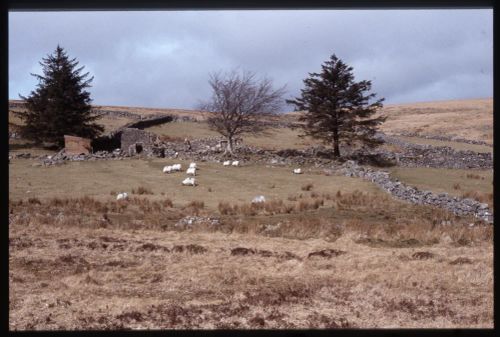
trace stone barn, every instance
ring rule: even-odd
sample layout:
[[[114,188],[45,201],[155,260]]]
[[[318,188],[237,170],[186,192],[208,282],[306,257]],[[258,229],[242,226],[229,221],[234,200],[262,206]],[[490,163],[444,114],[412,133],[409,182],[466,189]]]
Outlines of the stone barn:
[[[153,148],[157,140],[157,136],[154,134],[140,129],[132,128],[124,128],[121,132],[121,148],[122,152],[128,153],[129,155],[144,154],[153,153]]]
[[[92,152],[91,139],[67,135],[64,135],[65,147],[65,152],[70,155],[73,155],[88,154]]]

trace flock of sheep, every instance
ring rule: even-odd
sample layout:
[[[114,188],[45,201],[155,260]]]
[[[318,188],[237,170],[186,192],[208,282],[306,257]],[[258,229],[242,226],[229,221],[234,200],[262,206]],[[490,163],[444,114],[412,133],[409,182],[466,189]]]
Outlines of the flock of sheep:
[[[191,175],[193,177],[188,177],[182,181],[182,185],[187,186],[195,186],[197,185],[194,176],[196,176],[197,164],[193,162],[191,162],[186,172],[187,175]],[[165,173],[169,174],[173,172],[176,172],[181,171],[183,165],[179,164],[175,164],[170,166],[165,166],[163,169],[163,173]],[[223,166],[239,166],[239,161],[225,161],[224,163],[223,161]]]
[[[192,176],[185,178],[182,182],[182,186],[196,186],[197,184],[195,179],[197,167],[197,165],[195,162],[191,162],[186,172],[187,175]],[[174,165],[164,166],[163,169],[163,173],[168,174],[175,172],[179,172],[183,169],[181,164],[172,164]],[[240,166],[240,161],[224,161],[222,166]],[[126,192],[118,193],[116,200],[123,200],[128,199],[128,195]],[[261,195],[256,197],[252,200],[252,204],[253,203],[265,202],[265,197]],[[302,170],[299,168],[293,170],[293,174],[302,174]]]

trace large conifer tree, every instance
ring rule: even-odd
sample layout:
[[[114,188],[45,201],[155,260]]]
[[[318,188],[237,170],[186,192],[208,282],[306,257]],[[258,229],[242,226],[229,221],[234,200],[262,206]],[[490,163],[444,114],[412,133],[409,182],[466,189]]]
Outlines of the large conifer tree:
[[[21,132],[23,137],[39,142],[48,142],[63,146],[64,142],[64,134],[89,138],[94,138],[105,129],[93,121],[101,117],[92,112],[90,93],[84,89],[89,88],[93,77],[86,79],[90,73],[80,74],[84,67],[77,68],[78,63],[75,58],[70,60],[64,50],[58,45],[53,54],[42,59],[43,75],[31,74],[37,78],[39,82],[36,89],[27,97],[19,95],[26,103],[26,110],[16,113],[24,122]]]
[[[295,105],[296,110],[304,110],[299,120],[304,122],[303,127],[305,134],[314,138],[322,139],[325,143],[333,145],[334,157],[340,157],[340,142],[350,145],[356,141],[360,141],[371,148],[381,143],[373,138],[378,126],[387,119],[383,116],[373,117],[377,110],[382,107],[383,98],[372,102],[376,94],[367,94],[371,89],[371,81],[364,81],[356,82],[352,72],[353,68],[348,66],[333,54],[328,61],[323,64],[321,73],[309,73],[310,77],[304,80],[305,88],[301,90],[301,96],[292,100],[287,100],[287,103]]]

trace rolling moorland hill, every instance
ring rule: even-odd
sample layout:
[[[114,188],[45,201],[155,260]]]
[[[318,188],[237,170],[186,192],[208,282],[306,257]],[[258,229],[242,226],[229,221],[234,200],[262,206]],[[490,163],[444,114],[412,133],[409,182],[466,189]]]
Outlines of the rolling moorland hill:
[[[447,136],[482,141],[493,144],[493,98],[484,98],[482,99],[456,100],[413,103],[409,104],[386,104],[381,112],[389,118],[381,127],[382,131],[388,134],[414,133],[419,135],[436,136]],[[170,114],[182,117],[188,117],[198,120],[203,120],[206,116],[203,112],[194,110],[182,109],[154,108],[118,106],[94,106],[98,110],[109,112],[101,120],[107,131],[135,120],[126,114],[140,115],[144,117],[161,114]],[[295,122],[300,112],[290,112],[275,118]],[[9,112],[9,126],[19,125],[20,121],[13,114]],[[11,100],[12,103],[21,103],[17,100]],[[125,112],[121,117],[119,112]]]

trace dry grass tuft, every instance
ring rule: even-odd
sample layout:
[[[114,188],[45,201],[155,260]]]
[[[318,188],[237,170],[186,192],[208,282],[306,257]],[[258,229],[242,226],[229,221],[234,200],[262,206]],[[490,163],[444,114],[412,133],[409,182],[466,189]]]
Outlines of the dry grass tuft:
[[[147,195],[152,195],[154,194],[151,189],[141,186],[140,186],[136,189],[132,189],[132,194]]]
[[[29,198],[28,201],[29,204],[36,204],[41,205],[41,201],[37,198]]]
[[[426,251],[422,251],[420,252],[416,252],[413,254],[412,255],[412,259],[418,260],[422,260],[431,259],[435,257],[435,254]]]
[[[475,179],[480,180],[478,179],[484,180],[485,178],[477,174],[474,174],[470,173],[465,176],[469,179]]]
[[[456,265],[471,264],[473,263],[472,260],[466,257],[459,257],[454,260],[449,262],[450,265]]]
[[[482,203],[486,203],[492,207],[494,199],[493,198],[493,193],[488,193],[477,191],[467,191],[462,194],[463,199],[464,198],[470,198],[478,201]]]
[[[164,199],[163,202],[162,201],[164,207],[168,207],[171,208],[173,207],[173,203],[171,199],[167,198],[168,199]]]
[[[302,191],[311,191],[314,186],[312,183],[308,183],[308,184],[303,185],[301,188]]]
[[[201,210],[202,211],[205,207],[205,205],[204,201],[201,201],[196,200],[189,202],[184,208],[184,209],[188,209],[190,212],[196,215],[199,215]]]

